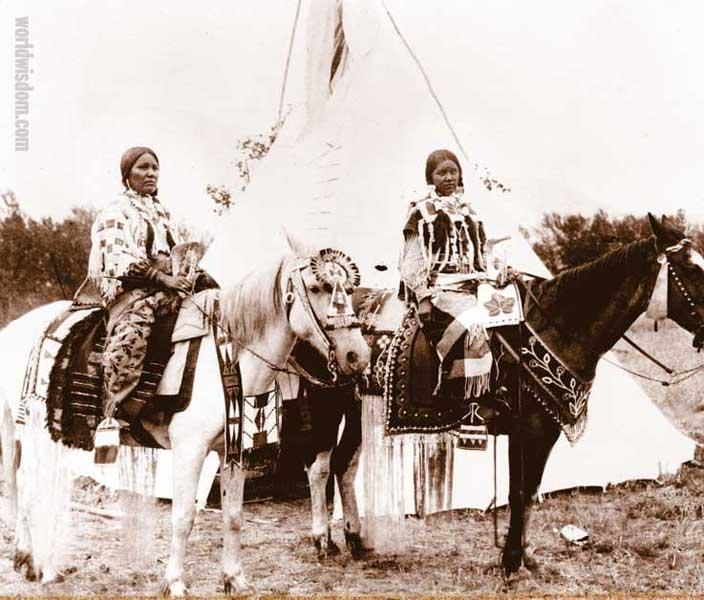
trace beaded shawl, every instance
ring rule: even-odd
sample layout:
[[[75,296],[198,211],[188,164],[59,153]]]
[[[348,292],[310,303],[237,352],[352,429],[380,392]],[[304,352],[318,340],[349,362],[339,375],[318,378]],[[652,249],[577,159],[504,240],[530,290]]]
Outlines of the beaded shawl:
[[[126,275],[135,264],[145,261],[152,262],[154,258],[160,255],[164,257],[169,256],[171,249],[175,243],[176,234],[171,224],[169,213],[157,199],[147,195],[143,197],[132,190],[126,190],[116,199],[99,212],[91,231],[91,250],[89,262],[89,276],[96,281],[104,302],[108,303],[115,299],[123,290],[122,283],[118,278]]]

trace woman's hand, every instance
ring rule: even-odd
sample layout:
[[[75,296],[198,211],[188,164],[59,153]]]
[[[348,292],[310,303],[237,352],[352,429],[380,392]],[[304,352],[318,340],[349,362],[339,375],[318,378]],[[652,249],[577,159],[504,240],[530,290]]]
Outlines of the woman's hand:
[[[181,292],[190,293],[192,290],[193,284],[186,276],[171,276],[160,272],[159,281],[166,288]]]

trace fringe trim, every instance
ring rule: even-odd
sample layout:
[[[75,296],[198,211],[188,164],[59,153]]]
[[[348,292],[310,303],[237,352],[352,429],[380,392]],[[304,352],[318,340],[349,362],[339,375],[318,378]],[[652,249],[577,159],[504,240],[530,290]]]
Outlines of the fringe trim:
[[[474,397],[477,398],[488,392],[490,387],[490,371],[485,374],[468,378],[465,376],[465,398],[470,398]]]
[[[410,433],[385,435],[382,444],[384,448],[403,448],[407,446],[418,447],[425,447],[426,449],[453,448],[457,445],[457,436],[450,431],[441,433]]]
[[[585,409],[584,413],[580,416],[574,424],[566,423],[554,409],[552,405],[544,400],[541,393],[526,381],[521,381],[522,390],[530,394],[539,405],[543,407],[556,424],[560,427],[571,446],[573,446],[579,441],[586,430],[588,415],[588,411]]]

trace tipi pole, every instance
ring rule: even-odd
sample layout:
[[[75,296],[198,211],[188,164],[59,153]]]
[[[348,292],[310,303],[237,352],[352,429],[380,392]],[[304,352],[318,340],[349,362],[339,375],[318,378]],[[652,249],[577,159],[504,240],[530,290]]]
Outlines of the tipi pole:
[[[280,122],[282,118],[285,93],[287,82],[293,46],[302,3],[302,0],[298,0],[295,16],[290,38],[289,46],[286,59],[278,110],[278,121]]]
[[[429,92],[437,105],[447,126],[451,133],[459,149],[467,161],[471,161],[450,121],[448,116],[434,89],[426,72],[410,45],[401,32],[396,22],[383,1],[381,3],[394,29],[413,59],[421,73],[427,85]]]

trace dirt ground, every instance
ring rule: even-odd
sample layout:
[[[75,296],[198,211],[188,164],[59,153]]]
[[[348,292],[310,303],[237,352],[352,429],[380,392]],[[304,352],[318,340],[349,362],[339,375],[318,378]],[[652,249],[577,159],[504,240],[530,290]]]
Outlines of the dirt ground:
[[[393,552],[374,554],[355,562],[346,551],[320,564],[309,538],[309,500],[248,503],[243,538],[244,567],[256,594],[319,594],[410,595],[427,594],[560,593],[669,592],[704,593],[704,462],[700,456],[676,475],[657,482],[632,482],[606,490],[576,490],[551,495],[536,507],[531,526],[531,540],[543,568],[533,575],[524,570],[508,585],[498,567],[498,550],[494,547],[492,515],[476,511],[456,511],[430,516],[424,521],[407,517],[403,544]],[[135,515],[130,523],[73,510],[64,563],[66,581],[46,587],[24,580],[12,567],[12,531],[0,517],[0,595],[156,595],[168,556],[170,533],[169,503],[122,498],[84,480],[74,491],[76,502]],[[222,542],[221,514],[215,509],[199,513],[187,554],[187,582],[193,595],[221,594],[220,565]],[[664,412],[688,434],[701,442],[704,438],[704,402],[698,392],[704,380],[698,376],[677,387],[645,386]],[[669,326],[655,335],[643,324],[635,326],[635,337],[647,347],[681,369],[704,361],[704,356],[691,352],[689,336]],[[566,544],[557,531],[567,522],[588,530],[590,541],[581,547]],[[619,358],[633,368],[658,374],[626,346],[617,346]],[[341,525],[336,523],[332,537],[344,548]],[[507,524],[507,511],[498,511],[501,531]]]

